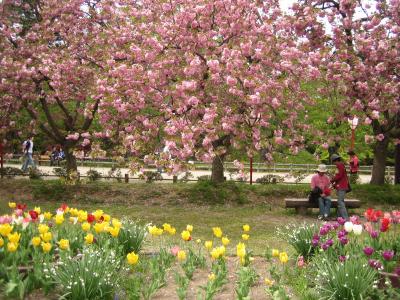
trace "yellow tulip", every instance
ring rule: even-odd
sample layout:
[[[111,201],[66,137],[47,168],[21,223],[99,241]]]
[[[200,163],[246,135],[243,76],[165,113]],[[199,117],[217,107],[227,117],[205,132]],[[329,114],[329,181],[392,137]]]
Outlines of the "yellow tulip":
[[[87,221],[87,212],[82,210],[79,210],[78,213],[78,221],[81,223],[85,221]]]
[[[149,226],[148,229],[150,234],[155,236],[159,236],[162,235],[163,231],[163,229],[159,228],[156,227],[158,226]]]
[[[242,234],[242,239],[246,241],[249,239],[249,235],[247,234]]]
[[[2,239],[0,236],[0,248],[3,247],[4,243],[3,237]]]
[[[100,219],[104,212],[102,211],[104,210],[96,210],[96,211],[92,213],[95,217],[97,221]]]
[[[62,214],[57,214],[54,218],[56,224],[59,225],[63,223],[64,221],[64,215]]]
[[[193,230],[193,226],[191,225],[187,225],[186,228],[187,231],[192,232]]]
[[[179,261],[183,261],[186,260],[186,252],[183,250],[179,250],[177,254],[177,257]]]
[[[46,220],[50,220],[52,217],[52,213],[48,212],[46,212],[44,213],[44,217]]]
[[[96,223],[93,227],[96,232],[96,233],[100,233],[103,232],[105,227],[106,223]]]
[[[38,226],[38,230],[40,234],[43,234],[48,232],[49,231],[49,227],[45,224],[41,224]]]
[[[35,213],[36,211],[38,215],[41,214],[41,208],[39,207],[34,207],[33,211],[34,209]]]
[[[109,214],[103,214],[103,217],[105,222],[109,222],[111,218]]]
[[[93,234],[89,234],[91,233],[87,234],[85,237],[85,240],[86,244],[92,244],[94,240],[94,238]]]
[[[163,226],[163,230],[167,232],[169,232],[172,228],[172,226],[168,223],[164,223]]]
[[[243,225],[243,231],[245,232],[249,232],[250,230],[250,226],[248,224],[244,224],[246,225]]]
[[[16,208],[16,203],[14,202],[8,202],[9,209],[10,208],[12,209]]]
[[[51,232],[47,232],[45,233],[40,235],[41,239],[45,242],[49,242],[52,238],[52,234]]]
[[[118,227],[110,227],[109,232],[111,235],[111,236],[116,237],[119,235],[120,228]]]
[[[5,237],[12,232],[13,228],[13,226],[9,226],[11,225],[7,223],[5,224],[0,224],[0,234],[4,237]]]
[[[216,277],[214,273],[212,273],[208,275],[208,280],[211,281],[215,280]]]
[[[74,208],[70,208],[69,213],[72,215],[70,216],[77,217],[79,213],[78,209]]]
[[[227,237],[223,237],[222,239],[222,243],[225,247],[226,246],[230,243],[230,241]]]
[[[82,223],[81,228],[82,226],[82,230],[86,232],[90,230],[91,226],[90,223],[86,222],[84,223]]]
[[[134,265],[137,264],[139,257],[138,255],[133,252],[127,254],[127,260],[130,265]]]
[[[211,251],[211,255],[213,259],[217,259],[223,257],[225,254],[226,250],[224,246],[220,246],[220,247],[215,248]]]
[[[275,282],[267,278],[265,278],[265,284],[268,286],[272,286],[274,283]]]
[[[190,241],[191,240],[191,236],[189,231],[186,230],[182,232],[181,235],[182,239],[186,241]]]
[[[197,239],[196,242],[198,244],[202,243],[201,242],[201,239]]]
[[[118,219],[114,218],[112,220],[112,225],[115,227],[121,228],[122,226],[122,224]]]
[[[65,250],[69,249],[69,240],[65,239],[62,239],[58,242],[60,249]]]
[[[223,233],[220,227],[213,227],[212,229],[214,234],[217,238],[221,238]]]
[[[288,262],[288,256],[286,252],[281,252],[279,255],[279,259],[282,264],[284,264]]]
[[[8,252],[15,252],[17,249],[19,245],[18,243],[8,242],[7,244],[7,248]]]
[[[279,250],[277,249],[272,249],[272,256],[274,257],[278,257],[279,255]]]
[[[41,238],[37,236],[36,236],[32,238],[31,242],[34,247],[35,247],[39,246],[41,242]]]
[[[237,246],[237,256],[240,258],[244,258],[246,255],[246,247],[244,243],[239,242]]]
[[[206,241],[205,244],[206,249],[211,250],[213,245],[213,242],[211,241]]]
[[[11,233],[7,235],[8,240],[13,243],[18,244],[18,243],[20,240],[21,234],[16,232],[14,233],[11,234]]]
[[[50,252],[50,251],[52,247],[52,245],[50,243],[46,242],[42,242],[41,244],[43,252],[47,253]]]

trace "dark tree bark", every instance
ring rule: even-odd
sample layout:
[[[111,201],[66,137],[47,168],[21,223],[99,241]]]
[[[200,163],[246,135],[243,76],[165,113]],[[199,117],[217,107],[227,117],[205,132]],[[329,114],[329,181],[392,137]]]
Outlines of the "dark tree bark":
[[[66,168],[69,175],[72,171],[73,172],[77,171],[77,166],[76,159],[71,148],[65,148],[64,150],[66,162]]]
[[[215,183],[219,183],[224,182],[224,168],[223,164],[224,158],[225,155],[221,156],[217,156],[213,159],[212,166],[212,170],[211,181]]]
[[[227,155],[229,147],[230,147],[230,136],[229,135],[225,136],[224,136],[213,142],[213,145],[214,149],[225,147],[226,151],[222,154],[216,156],[213,160],[212,164],[212,168],[211,181],[215,183],[220,183],[224,181],[225,180],[224,175],[224,168],[223,163],[226,155]]]
[[[372,175],[370,183],[372,184],[383,185],[385,181],[386,160],[389,141],[389,139],[385,137],[386,138],[382,141],[377,141],[374,150],[374,159],[373,166]]]

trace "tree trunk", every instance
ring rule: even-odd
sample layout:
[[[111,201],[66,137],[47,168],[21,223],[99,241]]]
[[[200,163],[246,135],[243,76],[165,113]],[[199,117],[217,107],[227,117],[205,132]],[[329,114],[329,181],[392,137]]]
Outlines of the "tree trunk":
[[[400,184],[400,144],[397,144],[395,147],[395,181],[394,183],[396,184]]]
[[[224,182],[224,168],[223,164],[224,158],[225,155],[221,156],[216,156],[213,160],[212,164],[212,168],[211,181],[215,183],[219,183]]]
[[[386,136],[383,141],[377,141],[375,146],[374,153],[374,157],[372,175],[370,183],[372,184],[383,185],[385,181],[386,160],[389,140]]]
[[[69,174],[72,172],[76,172],[77,170],[77,166],[76,159],[73,153],[73,150],[68,148],[64,148],[65,157],[66,161],[66,165],[67,173]]]

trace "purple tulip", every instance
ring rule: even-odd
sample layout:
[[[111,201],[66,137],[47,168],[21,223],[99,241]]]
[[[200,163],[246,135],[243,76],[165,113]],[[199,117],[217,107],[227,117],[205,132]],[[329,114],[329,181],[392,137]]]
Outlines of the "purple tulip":
[[[359,224],[359,217],[355,215],[354,215],[350,217],[350,221],[354,224]]]
[[[333,224],[331,225],[334,230],[338,229],[340,225],[338,222],[333,222],[335,223],[331,223]]]
[[[313,240],[315,240],[319,241],[320,240],[320,236],[316,234],[313,236]]]
[[[374,250],[372,247],[365,247],[363,250],[365,254],[365,255],[370,256],[373,254]]]
[[[382,255],[385,260],[388,261],[392,260],[392,259],[394,256],[394,251],[392,250],[385,250]]]
[[[333,244],[333,240],[332,239],[328,239],[326,242],[326,243],[328,246],[332,246]]]
[[[337,235],[339,239],[340,238],[345,237],[348,233],[344,230],[340,230]]]
[[[317,247],[319,244],[319,240],[315,239],[312,240],[312,245],[313,247]]]
[[[344,225],[344,224],[346,221],[347,220],[341,217],[339,217],[338,216],[337,221],[340,225]]]
[[[394,271],[394,273],[398,276],[400,276],[400,267],[396,267]]]
[[[342,255],[339,256],[339,261],[342,262],[346,261],[346,256]]]
[[[380,269],[382,266],[382,265],[379,261],[371,259],[368,262],[370,266],[371,267],[376,269]]]
[[[325,235],[329,232],[329,228],[326,226],[324,226],[320,228],[320,230],[319,234],[321,235]]]
[[[324,251],[326,251],[329,247],[329,245],[325,243],[323,244],[321,245],[323,246],[321,246]]]
[[[339,239],[339,240],[342,245],[346,245],[349,241],[346,237],[342,237],[340,238]]]
[[[370,232],[370,236],[373,238],[377,238],[379,234],[377,231],[374,230]]]

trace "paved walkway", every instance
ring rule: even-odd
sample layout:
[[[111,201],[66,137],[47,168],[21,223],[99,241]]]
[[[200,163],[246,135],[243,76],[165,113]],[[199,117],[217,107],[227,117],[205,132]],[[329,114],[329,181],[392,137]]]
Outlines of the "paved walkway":
[[[295,178],[290,177],[288,173],[279,173],[253,172],[253,183],[258,178],[262,177],[266,175],[274,175],[284,177],[284,183],[295,183]],[[86,176],[86,173],[90,170],[96,170],[104,176],[108,176],[108,172],[112,169],[111,168],[101,167],[83,167],[79,166],[78,170],[82,176]],[[200,176],[211,175],[211,172],[206,170],[195,170],[190,172],[194,175],[188,179],[192,180],[196,180]],[[39,166],[39,170],[49,175],[53,175],[53,169],[57,167]],[[139,176],[137,174],[131,175],[128,168],[120,168],[122,176],[123,178],[125,174],[129,174],[130,178],[136,178]],[[369,175],[360,175],[361,183],[369,183],[371,176]],[[310,174],[298,183],[309,183],[313,174]],[[162,173],[163,179],[172,180],[173,176],[166,173]],[[5,164],[5,167],[11,167],[20,168],[20,165],[10,164]],[[231,178],[229,173],[225,171],[225,176],[229,179]],[[178,179],[183,177],[186,174],[182,173],[178,175]],[[232,175],[232,179],[237,179],[238,176]],[[144,169],[150,171],[156,171],[156,169]]]

